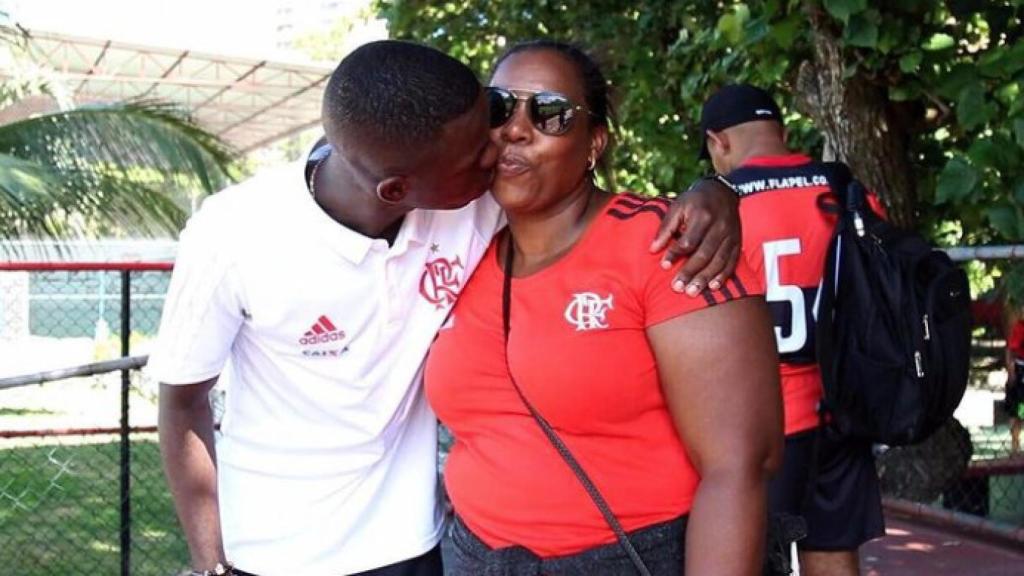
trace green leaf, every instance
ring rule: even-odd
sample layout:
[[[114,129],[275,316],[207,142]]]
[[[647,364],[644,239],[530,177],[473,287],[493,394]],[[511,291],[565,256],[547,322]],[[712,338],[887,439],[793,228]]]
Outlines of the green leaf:
[[[964,89],[970,85],[977,84],[981,82],[976,69],[973,65],[963,62],[956,64],[943,75],[939,77],[937,89],[940,95],[949,100],[957,100]]]
[[[771,28],[770,35],[778,44],[782,49],[787,50],[791,47],[804,31],[805,21],[801,18],[795,17],[791,17],[774,24]]]
[[[1016,186],[1013,193],[1013,198],[1016,203],[1021,206],[1024,206],[1024,181],[1019,181]]]
[[[863,15],[857,14],[850,18],[844,32],[844,39],[847,45],[865,48],[875,48],[878,41],[878,27],[877,23]]]
[[[1015,118],[1013,122],[1013,126],[1015,139],[1018,146],[1024,148],[1024,118]]]
[[[904,84],[906,85],[894,86],[889,87],[889,99],[895,102],[908,101],[916,99],[920,96],[920,88],[915,84]]]
[[[1009,55],[1009,51],[1002,47],[998,47],[983,55],[977,62],[979,72],[985,76],[994,78],[1004,76],[1008,67]]]
[[[993,94],[996,100],[1000,102],[1004,107],[1010,108],[1015,104],[1016,104],[1021,95],[1021,85],[1017,82],[1011,82],[996,89]]]
[[[1019,237],[1020,224],[1019,222],[1020,218],[1018,212],[1014,207],[1002,205],[989,208],[985,210],[985,215],[994,228],[1007,240],[1017,240]]]
[[[1020,166],[1024,164],[1024,153],[1014,142],[1010,129],[998,128],[988,136],[980,136],[968,149],[968,154],[973,165],[997,170],[1005,175],[1018,174]],[[1011,177],[1010,181],[1016,181],[1016,177]]]
[[[824,0],[823,4],[828,12],[835,18],[847,23],[852,15],[856,14],[863,11],[867,8],[867,0]]]
[[[964,129],[971,130],[984,124],[990,120],[993,112],[992,106],[985,101],[984,87],[979,83],[974,83],[964,88],[961,92],[956,105],[956,113]]]
[[[967,151],[967,155],[970,159],[971,163],[978,166],[985,166],[991,164],[996,153],[995,147],[992,141],[986,138],[979,138],[973,142]]]
[[[902,56],[899,61],[900,70],[905,73],[910,73],[918,71],[923,55],[920,51],[914,51]]]
[[[923,49],[929,51],[939,51],[951,48],[956,45],[953,37],[947,34],[941,33],[936,33],[927,40],[922,46]]]
[[[740,44],[744,38],[744,26],[749,19],[750,15],[749,8],[744,4],[737,4],[730,13],[722,15],[719,19],[717,25],[717,29],[726,39],[731,44]]]
[[[936,203],[941,205],[950,202],[962,201],[969,197],[979,182],[980,176],[977,170],[964,159],[956,157],[948,161],[945,167],[939,176],[936,191]]]
[[[906,31],[902,22],[893,22],[891,18],[884,17],[876,10],[871,10],[870,14],[879,27],[879,37],[877,45],[877,50],[882,53],[888,55],[894,52],[900,52],[911,43],[906,39]]]

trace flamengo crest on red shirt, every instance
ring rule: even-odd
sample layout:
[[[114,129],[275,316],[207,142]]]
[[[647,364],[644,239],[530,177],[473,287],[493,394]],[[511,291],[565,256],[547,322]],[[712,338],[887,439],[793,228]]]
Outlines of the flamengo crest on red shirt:
[[[594,292],[584,292],[575,294],[565,310],[564,317],[571,324],[575,326],[577,331],[608,328],[606,315],[608,310],[614,309],[612,293],[603,299]]]

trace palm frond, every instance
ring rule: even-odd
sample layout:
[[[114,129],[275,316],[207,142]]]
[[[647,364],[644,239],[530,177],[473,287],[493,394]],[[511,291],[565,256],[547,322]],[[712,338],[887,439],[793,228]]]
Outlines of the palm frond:
[[[115,170],[125,173],[140,169],[151,169],[166,175],[189,174],[197,176],[207,192],[215,191],[224,181],[226,170],[233,156],[227,146],[194,123],[173,104],[140,101],[136,102],[83,106],[69,111],[47,114],[0,126],[0,152],[49,164],[60,171],[79,170],[84,166]]]
[[[56,196],[52,192],[62,186],[59,175],[44,165],[22,159],[6,154],[0,154],[0,238],[14,238],[30,234],[50,236],[61,236],[60,230],[48,216],[60,207],[56,204]]]
[[[223,142],[200,128],[173,105],[153,102],[133,102],[91,106],[35,117],[0,126],[0,170],[12,172],[0,178],[0,237],[9,237],[13,231],[46,237],[90,236],[100,233],[143,234],[176,233],[182,224],[186,213],[166,192],[175,189],[199,189],[209,194],[226,185],[233,153]],[[5,224],[9,216],[21,223],[14,227]]]

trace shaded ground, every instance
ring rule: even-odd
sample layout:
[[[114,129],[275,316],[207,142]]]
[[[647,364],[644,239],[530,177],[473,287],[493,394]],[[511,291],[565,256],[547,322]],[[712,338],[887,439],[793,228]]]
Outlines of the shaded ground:
[[[1024,576],[1024,549],[1014,549],[995,545],[956,533],[949,532],[911,521],[907,518],[888,516],[887,521],[887,536],[864,546],[861,552],[862,574],[870,576]]]

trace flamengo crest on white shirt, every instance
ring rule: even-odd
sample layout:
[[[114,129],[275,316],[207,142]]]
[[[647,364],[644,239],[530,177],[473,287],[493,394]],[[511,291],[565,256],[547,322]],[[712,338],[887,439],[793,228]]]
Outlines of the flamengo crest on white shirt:
[[[606,314],[609,309],[614,309],[612,293],[603,299],[593,292],[576,293],[565,310],[564,317],[571,324],[575,326],[577,331],[608,328]]]
[[[422,296],[439,310],[454,303],[458,296],[461,288],[462,280],[460,272],[465,273],[465,267],[457,255],[453,261],[443,257],[437,257],[425,263],[424,271],[421,277],[419,289]],[[440,249],[439,244],[433,243],[430,249],[432,254],[438,253]]]

